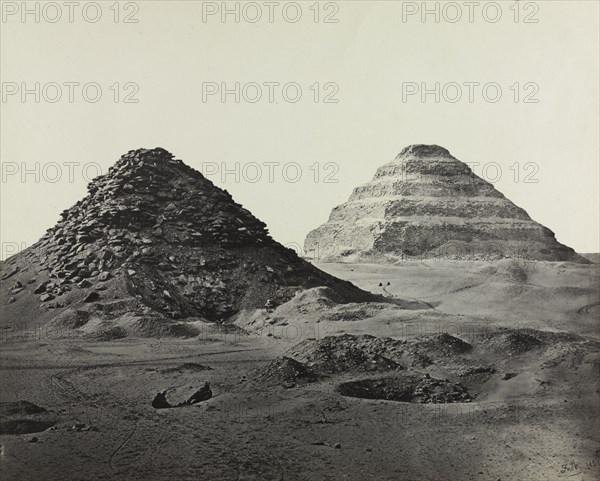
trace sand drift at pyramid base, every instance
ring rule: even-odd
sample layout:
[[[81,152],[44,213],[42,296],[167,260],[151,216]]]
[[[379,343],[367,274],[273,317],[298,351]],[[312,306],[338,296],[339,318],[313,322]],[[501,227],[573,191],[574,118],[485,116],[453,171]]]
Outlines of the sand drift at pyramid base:
[[[331,261],[386,261],[413,258],[444,258],[492,260],[505,257],[515,257],[537,260],[589,262],[572,249],[558,242],[553,232],[530,218],[527,212],[510,201],[491,184],[474,174],[468,165],[456,159],[445,148],[434,145],[412,145],[402,150],[395,160],[379,168],[372,181],[355,189],[347,202],[334,208],[327,222],[309,233],[305,241],[305,251],[316,259]]]
[[[88,186],[89,194],[70,209],[63,211],[61,220],[34,245],[2,264],[4,322],[21,318],[43,322],[57,316],[66,327],[77,327],[87,323],[90,316],[101,313],[107,318],[119,314],[151,314],[169,319],[196,317],[214,322],[223,321],[241,310],[262,308],[268,300],[275,304],[286,302],[300,290],[321,286],[329,287],[339,303],[372,300],[375,296],[319,270],[271,238],[264,224],[199,173],[163,149],[142,149],[128,152],[104,175],[95,179]]]

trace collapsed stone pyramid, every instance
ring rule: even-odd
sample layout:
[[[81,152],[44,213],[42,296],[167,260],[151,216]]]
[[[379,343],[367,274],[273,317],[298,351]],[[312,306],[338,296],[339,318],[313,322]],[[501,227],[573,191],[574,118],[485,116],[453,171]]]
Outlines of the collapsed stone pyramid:
[[[327,222],[309,233],[305,241],[305,251],[319,258],[319,253],[327,252],[329,260],[390,260],[417,257],[434,257],[468,259],[494,259],[504,257],[517,257],[540,260],[587,262],[572,249],[558,242],[551,230],[532,220],[526,211],[512,203],[490,183],[475,175],[467,165],[453,157],[447,149],[434,145],[411,145],[402,150],[395,160],[379,168],[371,182],[355,188],[348,202],[334,208]]]
[[[319,286],[331,287],[341,302],[370,300],[374,297],[352,285],[322,272],[270,237],[264,223],[234,201],[227,192],[215,186],[200,173],[176,159],[163,148],[143,149],[128,152],[105,174],[93,180],[88,186],[89,194],[71,208],[62,212],[62,219],[34,245],[6,262],[2,273],[3,285],[11,289],[6,295],[7,313],[15,304],[31,302],[32,294],[42,309],[58,310],[83,304],[108,302],[130,297],[153,311],[174,319],[195,316],[211,321],[221,321],[243,309],[262,308],[267,301],[277,304],[288,300],[299,290]]]

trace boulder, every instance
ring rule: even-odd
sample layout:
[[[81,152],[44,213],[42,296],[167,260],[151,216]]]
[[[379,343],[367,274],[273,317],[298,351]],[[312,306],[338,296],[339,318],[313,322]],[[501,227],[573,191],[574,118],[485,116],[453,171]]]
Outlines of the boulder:
[[[41,294],[42,292],[46,292],[46,287],[48,284],[48,282],[43,282],[37,286],[33,291],[34,294]]]
[[[110,272],[106,271],[104,271],[98,275],[98,280],[101,281],[105,281],[109,279],[110,277]]]

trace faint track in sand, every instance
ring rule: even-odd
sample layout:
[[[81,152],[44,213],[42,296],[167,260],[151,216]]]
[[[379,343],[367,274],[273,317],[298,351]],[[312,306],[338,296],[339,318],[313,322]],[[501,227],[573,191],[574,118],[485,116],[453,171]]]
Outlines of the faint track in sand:
[[[596,319],[600,319],[600,313],[594,313],[589,311],[596,306],[600,306],[600,302],[596,302],[596,303],[589,304],[582,307],[578,309],[577,313],[583,316],[590,316]]]
[[[436,293],[425,296],[421,299],[405,296],[411,299],[419,300],[421,302],[428,303],[422,299],[426,299],[433,300],[439,299],[445,296],[466,290],[481,286],[484,283],[477,283],[468,285],[449,290],[441,293]]]
[[[383,291],[391,298],[397,300],[411,299],[411,300],[419,302],[425,305],[429,308],[436,311],[438,310],[431,304],[421,299],[409,296],[404,296],[404,298],[401,298],[393,294],[386,289],[386,287],[383,287]]]
[[[165,361],[173,361],[197,358],[200,357],[243,352],[261,351],[261,348],[226,350],[193,354],[182,356],[175,356],[163,358],[148,359],[137,361],[125,361],[112,363],[108,362],[85,365],[81,366],[73,365],[45,366],[31,366],[13,365],[0,368],[0,370],[18,370],[35,369],[39,370],[58,369],[70,369],[71,371],[82,370],[90,370],[99,368],[120,367],[125,367],[150,364],[156,364]],[[237,359],[231,362],[238,362]],[[243,360],[238,361],[243,363]]]
[[[53,393],[56,396],[58,389],[60,398],[61,394],[67,401],[74,401],[82,402],[88,400],[89,397],[76,388],[72,382],[67,380],[63,379],[64,376],[72,374],[78,371],[78,369],[72,370],[50,375],[50,386]]]
[[[280,477],[278,481],[284,481],[284,476],[285,472],[281,464],[280,460],[276,457],[275,457],[277,464],[279,468],[280,473]]]
[[[263,467],[265,466],[272,467],[278,472],[276,480],[273,478],[262,478],[264,481],[268,481],[271,479],[273,479],[273,481],[285,481],[285,471],[278,457],[271,454],[267,454],[264,450],[262,454],[265,460],[271,460],[271,463],[260,463]],[[241,468],[242,464],[246,465],[249,463],[241,463],[235,451],[230,446],[228,447],[235,465],[236,474],[234,481],[239,481],[242,479],[246,479],[245,474]],[[255,466],[251,464],[251,468],[255,468]],[[254,447],[257,448],[256,444]],[[244,475],[244,478],[241,476]]]
[[[109,458],[109,462],[108,463],[111,469],[115,471],[118,469],[114,467],[113,462],[114,457],[117,455],[120,450],[124,448],[124,446],[128,443],[135,433],[137,429],[137,423],[129,434],[123,441],[111,454]]]
[[[235,464],[236,476],[234,481],[239,481],[241,476],[240,463],[235,453],[231,447],[229,447],[229,450],[231,454],[233,460]]]
[[[80,373],[85,370],[83,367],[61,372],[52,375],[48,378],[50,389],[56,399],[64,403],[76,403],[97,409],[102,409],[102,401],[110,401],[112,398],[107,394],[101,395],[95,394],[91,395],[78,388],[74,382],[65,378],[69,376]],[[41,383],[43,389],[43,379]]]

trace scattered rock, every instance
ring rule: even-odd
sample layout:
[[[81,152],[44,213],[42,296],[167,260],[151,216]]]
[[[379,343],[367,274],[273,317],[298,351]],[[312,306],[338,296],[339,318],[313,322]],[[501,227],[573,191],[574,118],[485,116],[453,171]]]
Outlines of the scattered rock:
[[[40,294],[46,291],[47,287],[47,286],[49,283],[48,281],[38,285],[33,291],[34,294]]]
[[[110,277],[110,272],[106,271],[103,272],[98,275],[98,280],[101,281],[105,281],[109,279]]]
[[[14,267],[8,271],[2,274],[1,279],[4,280],[5,280],[11,277],[19,272],[20,270],[19,266],[16,266]]]

